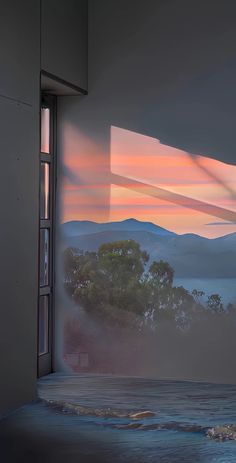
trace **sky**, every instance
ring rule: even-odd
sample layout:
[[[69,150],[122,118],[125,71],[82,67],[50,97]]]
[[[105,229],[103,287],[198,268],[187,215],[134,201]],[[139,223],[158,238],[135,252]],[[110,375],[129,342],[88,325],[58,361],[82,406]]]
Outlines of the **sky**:
[[[105,197],[110,193],[110,202],[109,221],[118,221],[133,217],[142,221],[149,221],[180,234],[187,233],[194,233],[211,238],[231,233],[236,231],[236,166],[229,165],[201,155],[188,153],[180,149],[163,144],[158,139],[140,134],[121,128],[112,126],[110,134],[110,167],[102,150],[103,148],[80,134],[70,133],[76,140],[65,150],[63,162],[67,173],[67,178],[64,182],[62,200],[63,206],[62,221],[77,220],[93,220],[99,222],[104,222],[102,211]]]

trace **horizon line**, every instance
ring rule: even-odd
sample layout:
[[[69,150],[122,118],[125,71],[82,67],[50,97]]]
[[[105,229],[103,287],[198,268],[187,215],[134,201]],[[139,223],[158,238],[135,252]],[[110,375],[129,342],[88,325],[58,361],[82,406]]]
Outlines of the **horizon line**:
[[[63,222],[60,223],[60,225],[64,225],[68,223],[75,222],[87,222],[99,225],[108,225],[112,223],[121,223],[130,220],[132,220],[140,223],[149,224],[153,225],[174,235],[179,236],[192,235],[209,240],[213,240],[229,236],[235,234],[236,234],[236,231],[224,234],[217,237],[206,237],[202,235],[193,232],[189,232],[180,234],[172,231],[157,224],[153,222],[148,221],[144,221],[132,217],[125,219],[117,221],[118,220],[113,220],[106,222],[99,222],[91,220],[82,219],[78,219],[70,220]],[[153,231],[148,233],[153,233],[154,235]],[[224,223],[221,224],[224,225]],[[232,224],[233,226],[233,221]]]

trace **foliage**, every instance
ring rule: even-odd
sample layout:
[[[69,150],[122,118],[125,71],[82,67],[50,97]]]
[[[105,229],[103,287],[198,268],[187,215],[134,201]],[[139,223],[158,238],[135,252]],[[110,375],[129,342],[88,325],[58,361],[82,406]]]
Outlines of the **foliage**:
[[[215,314],[223,313],[224,309],[221,298],[218,294],[213,294],[210,296],[208,296],[207,302],[207,306],[210,311]]]
[[[92,313],[94,318],[100,318],[108,324],[114,325],[133,326],[141,330],[147,326],[154,330],[158,329],[160,323],[166,321],[170,322],[180,329],[185,329],[189,327],[193,320],[206,311],[202,301],[205,292],[195,289],[190,293],[183,287],[173,287],[174,271],[167,261],[153,261],[148,268],[149,257],[146,251],[141,250],[139,244],[133,240],[124,240],[100,245],[98,252],[91,252],[70,248],[66,249],[64,253],[64,264],[65,288],[75,301],[82,305],[87,312]],[[206,305],[208,312],[212,314],[225,314],[221,298],[218,294],[213,294],[208,297]],[[232,313],[234,308],[230,307],[228,312]]]

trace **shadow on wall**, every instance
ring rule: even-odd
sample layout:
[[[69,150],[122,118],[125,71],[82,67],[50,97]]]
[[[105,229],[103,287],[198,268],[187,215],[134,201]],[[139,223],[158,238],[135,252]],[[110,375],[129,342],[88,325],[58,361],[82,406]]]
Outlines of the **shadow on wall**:
[[[236,34],[234,25],[236,14],[236,3],[230,0],[217,2],[213,0],[173,1],[159,0],[111,2],[104,0],[98,3],[92,0],[89,3],[89,96],[82,99],[61,99],[61,105],[64,121],[73,125],[86,137],[104,142],[109,132],[109,126],[113,125],[158,138],[162,143],[180,148],[189,152],[211,156],[226,162],[235,163],[234,138],[236,95],[235,88],[236,66]]]
[[[236,77],[236,34],[234,26],[236,14],[236,3],[229,0],[222,2],[195,0],[190,3],[186,0],[174,1],[159,0],[110,2],[106,0],[98,2],[91,0],[89,4],[89,95],[85,97],[60,97],[58,121],[59,134],[58,151],[62,162],[73,170],[73,165],[78,164],[80,182],[77,186],[78,202],[69,205],[70,191],[61,216],[62,221],[69,219],[89,216],[90,220],[105,221],[109,218],[110,182],[110,126],[119,127],[158,139],[160,143],[181,149],[193,154],[208,156],[229,163],[235,164],[234,130],[236,123],[235,109],[236,105],[235,81]],[[73,182],[67,175],[67,189],[75,189]]]

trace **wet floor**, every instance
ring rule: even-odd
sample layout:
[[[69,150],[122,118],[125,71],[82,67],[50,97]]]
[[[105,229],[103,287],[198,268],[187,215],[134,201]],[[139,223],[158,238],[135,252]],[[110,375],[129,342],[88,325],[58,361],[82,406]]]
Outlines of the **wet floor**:
[[[215,425],[236,423],[236,386],[177,381],[160,381],[153,379],[109,376],[79,375],[67,375],[54,374],[39,380],[39,395],[42,400],[24,407],[0,423],[0,433],[1,463],[26,463],[30,462],[69,463],[105,462],[154,463],[236,463],[236,441],[223,442],[215,441],[206,437],[206,429]],[[131,413],[145,411],[152,411],[152,414],[133,420]],[[117,416],[107,411],[119,411]]]

